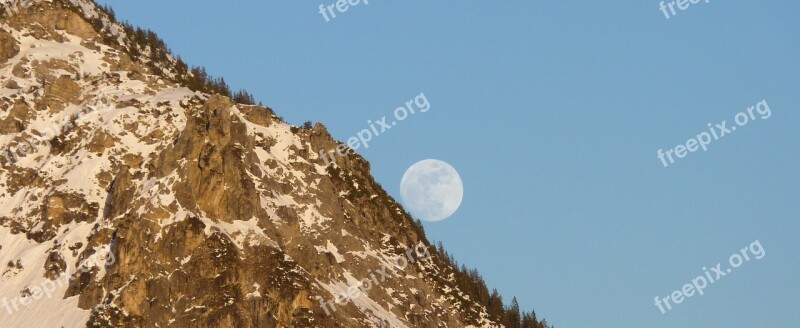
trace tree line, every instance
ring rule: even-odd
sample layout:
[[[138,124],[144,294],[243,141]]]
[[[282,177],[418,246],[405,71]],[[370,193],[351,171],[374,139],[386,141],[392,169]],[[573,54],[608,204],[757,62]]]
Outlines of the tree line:
[[[117,23],[123,27],[125,34],[129,37],[130,43],[124,45],[132,60],[144,63],[149,67],[154,74],[166,77],[165,70],[174,73],[175,82],[182,84],[192,90],[212,94],[218,94],[226,96],[238,103],[252,105],[256,104],[254,96],[244,89],[233,91],[223,77],[216,78],[209,74],[203,66],[189,66],[180,56],[173,56],[172,51],[167,47],[165,42],[153,31],[134,26],[126,21],[118,23],[114,10],[108,5],[98,6],[113,23]],[[117,40],[109,32],[103,36],[105,42],[111,44],[117,44]],[[98,17],[91,22],[98,31],[102,31],[103,27],[102,20]],[[170,60],[172,56],[175,60]]]
[[[502,297],[495,288],[490,293],[484,279],[476,269],[469,269],[463,264],[459,265],[453,255],[447,252],[441,242],[437,242],[436,247],[438,252],[444,259],[449,264],[457,270],[454,272],[456,285],[463,292],[486,308],[490,319],[502,324],[507,328],[554,328],[554,326],[549,325],[545,319],[540,320],[533,309],[529,312],[521,311],[516,297],[513,297],[510,303],[506,306]]]

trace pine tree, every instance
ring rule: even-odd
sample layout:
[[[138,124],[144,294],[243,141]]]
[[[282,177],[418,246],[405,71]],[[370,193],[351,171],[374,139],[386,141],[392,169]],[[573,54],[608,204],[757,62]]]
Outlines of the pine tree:
[[[531,313],[527,313],[523,312],[521,326],[521,328],[542,328],[536,317],[535,311],[531,311]]]
[[[504,307],[502,297],[495,288],[492,292],[489,298],[489,305],[487,306],[487,310],[490,317],[496,321],[502,320],[504,312]]]
[[[470,279],[475,286],[475,298],[483,307],[488,306],[489,294],[488,289],[484,280],[476,268],[469,271],[469,275]]]
[[[503,323],[506,328],[520,328],[521,318],[519,305],[517,301],[516,297],[514,297],[511,303],[505,312]]]
[[[188,74],[188,65],[184,62],[180,56],[178,56],[176,60],[176,71],[180,79],[185,79],[187,74]]]
[[[255,104],[255,100],[254,97],[245,90],[240,90],[235,93],[234,92],[233,100],[238,103],[244,104],[253,105]]]

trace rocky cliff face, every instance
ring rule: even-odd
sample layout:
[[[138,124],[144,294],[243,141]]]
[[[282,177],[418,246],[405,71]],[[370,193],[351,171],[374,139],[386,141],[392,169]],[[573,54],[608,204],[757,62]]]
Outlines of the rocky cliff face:
[[[223,96],[194,92],[162,73],[132,60],[123,45],[129,36],[92,3],[84,0],[43,0],[0,18],[0,148],[3,152],[0,162],[0,323],[2,327],[443,327],[493,327],[483,308],[463,294],[453,283],[452,270],[429,245],[418,225],[371,177],[369,164],[353,152],[328,167],[316,154],[338,146],[322,125],[301,129],[282,122],[269,108],[238,104]]]

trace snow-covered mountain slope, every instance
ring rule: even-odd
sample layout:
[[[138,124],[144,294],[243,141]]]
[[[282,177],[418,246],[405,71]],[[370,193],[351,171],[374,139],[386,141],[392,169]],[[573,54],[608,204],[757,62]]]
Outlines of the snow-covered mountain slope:
[[[174,79],[171,56],[153,66],[132,59],[127,49],[129,35],[92,2],[82,0],[41,0],[8,12],[0,20],[0,195],[0,327],[386,327],[494,327],[483,307],[456,286],[452,267],[429,244],[418,224],[370,177],[369,164],[353,152],[327,167],[317,154],[338,146],[322,125],[298,129],[283,122],[267,107],[238,104],[223,96],[192,91]]]

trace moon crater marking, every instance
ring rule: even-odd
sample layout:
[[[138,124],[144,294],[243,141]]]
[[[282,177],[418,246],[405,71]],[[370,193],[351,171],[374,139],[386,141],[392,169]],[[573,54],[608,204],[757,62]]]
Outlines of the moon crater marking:
[[[463,198],[463,183],[458,173],[452,166],[445,162],[433,159],[426,159],[411,166],[405,173],[401,181],[400,189],[404,206],[415,216],[427,221],[442,221],[453,215],[460,206]]]

